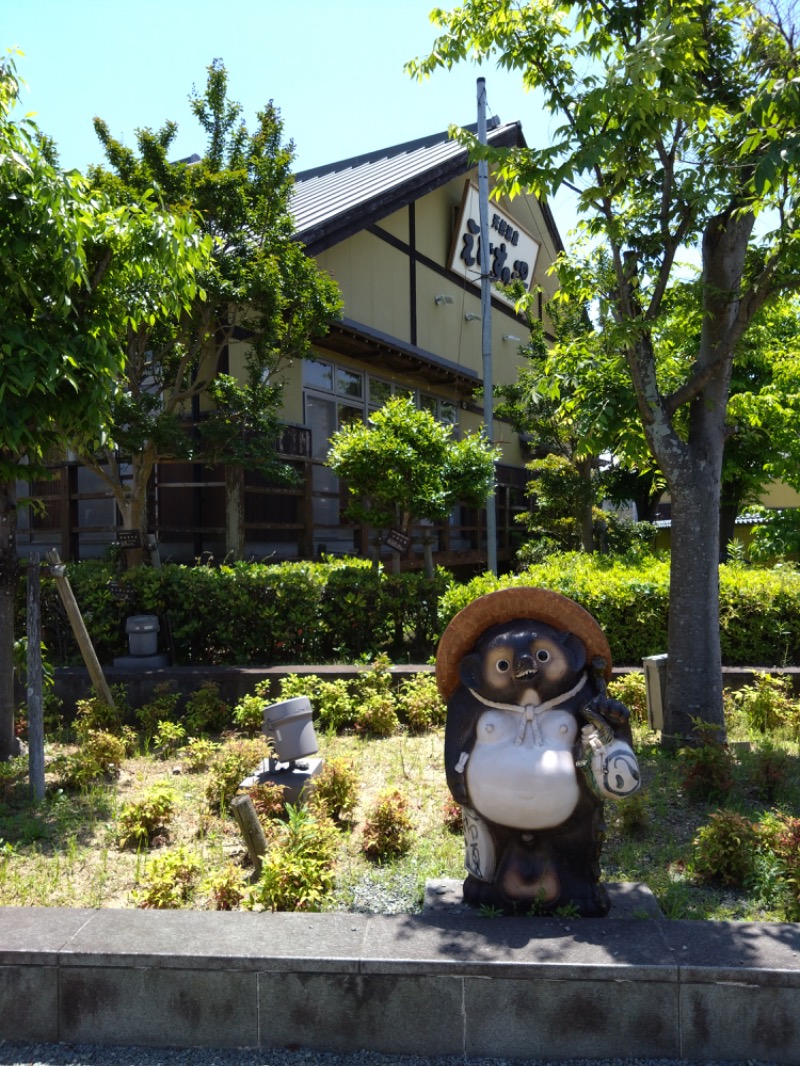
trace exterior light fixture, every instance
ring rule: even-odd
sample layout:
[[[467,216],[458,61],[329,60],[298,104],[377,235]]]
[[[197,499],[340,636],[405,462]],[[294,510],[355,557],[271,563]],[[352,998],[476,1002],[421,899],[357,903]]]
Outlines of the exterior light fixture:
[[[464,316],[465,320],[469,322],[470,321],[478,320],[481,316],[475,313],[467,312]]]
[[[506,342],[521,342],[521,338],[512,334],[502,335],[502,340]]]
[[[436,305],[453,304],[454,302],[453,297],[449,295],[443,294],[439,294],[434,297],[434,301]]]

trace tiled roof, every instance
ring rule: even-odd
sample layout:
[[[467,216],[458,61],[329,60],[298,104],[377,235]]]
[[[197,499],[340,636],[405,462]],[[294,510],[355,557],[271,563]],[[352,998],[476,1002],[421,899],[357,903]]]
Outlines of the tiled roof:
[[[291,209],[296,223],[296,237],[313,254],[376,222],[469,169],[467,151],[444,132],[302,172],[296,175]],[[496,120],[487,125],[487,142],[495,146],[526,146],[519,122],[503,124]],[[546,209],[545,216],[557,236],[551,217]],[[475,125],[467,128],[475,133]]]

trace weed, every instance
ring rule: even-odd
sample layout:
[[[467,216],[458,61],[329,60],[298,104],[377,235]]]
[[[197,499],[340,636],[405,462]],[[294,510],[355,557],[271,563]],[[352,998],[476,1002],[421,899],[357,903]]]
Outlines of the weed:
[[[442,817],[443,823],[448,832],[461,834],[463,830],[463,819],[462,808],[449,794],[445,798],[442,805]]]
[[[362,847],[364,853],[369,859],[382,862],[402,856],[410,850],[414,837],[413,824],[408,812],[408,801],[398,790],[387,790],[380,794],[366,813]]]
[[[97,781],[109,781],[118,776],[126,754],[124,741],[114,734],[97,730],[90,730],[82,735],[79,749],[72,754],[60,756],[51,766],[62,788],[86,789]]]
[[[202,883],[202,890],[210,896],[215,910],[230,911],[238,909],[244,898],[247,890],[247,874],[233,863],[229,863],[221,869],[208,874]]]
[[[780,729],[792,720],[795,703],[789,695],[790,680],[787,675],[776,677],[768,673],[755,674],[754,682],[728,694],[727,698],[733,711],[742,715],[750,729],[760,734],[770,733]]]
[[[91,732],[102,732],[116,734],[120,733],[124,723],[125,706],[116,700],[113,706],[96,695],[92,695],[88,698],[76,701],[75,731],[79,738],[85,737]]]

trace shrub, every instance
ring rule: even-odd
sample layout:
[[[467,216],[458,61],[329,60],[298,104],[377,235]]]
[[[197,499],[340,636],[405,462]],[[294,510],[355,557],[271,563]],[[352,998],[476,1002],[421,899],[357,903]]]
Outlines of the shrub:
[[[220,732],[228,726],[231,714],[230,707],[221,697],[219,685],[214,681],[206,680],[187,699],[184,711],[184,719],[187,731],[192,736],[198,736],[205,732]]]
[[[408,804],[406,798],[397,790],[390,790],[382,793],[367,811],[364,825],[362,849],[368,858],[381,862],[406,854],[411,848],[413,841],[413,824],[408,812]]]
[[[320,725],[323,729],[336,733],[353,724],[355,719],[355,709],[353,699],[350,694],[348,684],[344,678],[320,682],[317,691],[316,701],[314,705],[318,715]]]
[[[54,761],[51,768],[55,773],[62,787],[84,789],[97,782],[108,781],[118,776],[126,754],[125,743],[121,738],[110,733],[97,730],[91,730],[82,735],[79,749],[75,752]]]
[[[337,833],[331,821],[323,816],[315,815],[304,806],[287,805],[288,821],[275,823],[268,852],[264,859],[258,881],[247,892],[243,905],[249,909],[280,911],[319,911],[334,884],[333,862],[337,845]]]
[[[85,736],[90,732],[102,732],[119,735],[123,727],[127,706],[119,691],[111,693],[114,697],[114,705],[109,704],[99,696],[95,694],[86,699],[76,701],[75,731],[79,737]]]
[[[790,759],[788,753],[767,741],[749,755],[746,761],[748,787],[756,799],[770,804],[775,803],[788,782],[790,771]]]
[[[750,730],[763,734],[778,730],[789,722],[795,709],[795,701],[789,696],[790,678],[786,675],[776,677],[768,673],[755,674],[753,682],[727,694],[726,699],[734,713],[740,713]]]
[[[391,693],[384,694],[375,692],[361,698],[356,714],[355,727],[356,731],[364,736],[379,737],[389,737],[399,728],[399,722]]]
[[[410,731],[416,733],[425,732],[444,723],[447,709],[438,691],[434,673],[418,673],[402,682],[397,693],[396,702],[399,716],[407,724]]]
[[[761,828],[763,846],[773,853],[780,864],[787,921],[800,921],[800,819],[780,812],[775,812],[762,819]]]
[[[248,695],[239,700],[233,710],[233,720],[237,729],[249,736],[255,736],[262,730],[265,704],[263,698],[257,695]]]
[[[147,909],[164,909],[179,908],[189,901],[201,872],[200,857],[182,846],[149,861],[132,894],[133,899],[137,907]]]
[[[206,790],[206,797],[209,803],[222,813],[226,810],[239,789],[241,782],[255,771],[257,767],[270,752],[265,736],[253,739],[229,741],[218,750],[211,765]]]
[[[149,847],[155,836],[167,827],[173,816],[177,802],[177,792],[166,783],[156,783],[146,790],[141,797],[124,805],[117,819],[117,843],[120,848],[137,847]]]
[[[693,870],[701,879],[718,881],[725,885],[742,888],[754,870],[754,857],[760,840],[758,827],[743,815],[731,810],[722,810],[711,815],[707,824],[700,827],[692,843],[693,859]]]
[[[633,671],[612,680],[608,686],[608,695],[626,705],[631,713],[631,721],[647,722],[647,708],[646,685],[644,674],[637,671]]]
[[[320,810],[336,821],[343,822],[350,822],[357,802],[359,783],[352,763],[341,757],[332,757],[325,760],[319,773],[312,781],[312,788],[307,805],[314,810]]]
[[[153,742],[156,751],[160,758],[166,759],[176,754],[186,739],[186,729],[179,723],[168,721],[159,721]]]
[[[449,794],[445,799],[442,806],[442,818],[444,826],[449,832],[456,833],[461,833],[463,830],[463,820],[462,807]]]
[[[246,791],[249,796],[259,817],[263,821],[268,821],[282,816],[286,806],[285,797],[286,789],[284,785],[267,781],[262,783],[250,786]]]
[[[177,708],[180,697],[173,689],[172,681],[158,683],[154,688],[154,699],[143,705],[135,711],[136,717],[145,736],[151,739],[156,733],[160,725],[164,722],[175,720]]]
[[[693,801],[720,801],[727,798],[734,784],[733,759],[729,749],[718,743],[705,743],[695,748],[684,748],[678,753],[684,768],[682,784],[686,795]]]
[[[219,746],[206,738],[190,738],[188,743],[179,753],[187,769],[193,772],[206,769],[212,761]]]
[[[228,863],[225,867],[208,875],[202,883],[202,888],[210,897],[213,904],[213,909],[221,911],[231,911],[239,907],[247,891],[247,876],[244,871],[232,863]]]

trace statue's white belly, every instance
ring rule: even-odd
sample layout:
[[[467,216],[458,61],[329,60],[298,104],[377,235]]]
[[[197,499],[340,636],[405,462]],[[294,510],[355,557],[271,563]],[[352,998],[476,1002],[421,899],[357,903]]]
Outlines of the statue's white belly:
[[[571,815],[579,799],[579,787],[572,749],[577,733],[577,724],[570,713],[555,709],[542,712],[526,723],[523,715],[513,711],[487,710],[478,719],[475,744],[466,765],[466,783],[471,806],[485,818],[504,826],[525,830],[543,829],[558,826]]]

